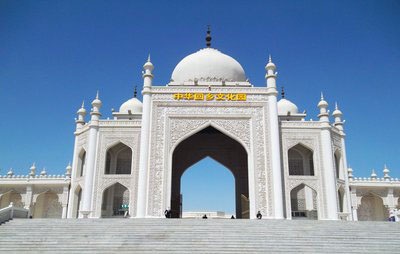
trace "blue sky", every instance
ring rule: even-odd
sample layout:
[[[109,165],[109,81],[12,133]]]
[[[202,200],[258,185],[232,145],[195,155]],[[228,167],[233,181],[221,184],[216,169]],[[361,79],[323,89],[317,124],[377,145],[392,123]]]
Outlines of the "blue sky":
[[[242,65],[251,82],[257,86],[264,86],[265,64],[270,52],[279,72],[278,86],[285,86],[287,97],[298,105],[300,110],[307,110],[309,118],[317,119],[317,107],[320,91],[324,91],[331,108],[337,100],[346,122],[348,161],[357,176],[368,176],[373,167],[381,177],[383,164],[387,163],[393,177],[400,177],[399,93],[400,75],[400,1],[152,1],[0,1],[0,113],[2,117],[0,124],[0,174],[4,174],[12,166],[17,174],[27,174],[31,163],[35,161],[39,168],[46,167],[49,173],[60,174],[64,172],[66,164],[72,160],[74,123],[75,113],[82,101],[91,102],[98,89],[103,103],[102,113],[105,118],[111,116],[111,108],[117,108],[132,95],[134,85],[142,86],[141,70],[148,54],[151,52],[156,84],[163,85],[168,82],[173,69],[183,57],[205,46],[204,39],[207,23],[212,26],[213,46],[237,59]]]

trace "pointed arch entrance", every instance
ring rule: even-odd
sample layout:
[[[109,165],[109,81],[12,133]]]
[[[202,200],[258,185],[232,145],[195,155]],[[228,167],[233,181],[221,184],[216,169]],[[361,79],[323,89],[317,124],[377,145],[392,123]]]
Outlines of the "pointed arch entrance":
[[[208,156],[223,165],[231,171],[235,179],[235,196],[236,218],[249,218],[249,206],[248,155],[244,147],[237,141],[211,126],[203,129],[182,141],[174,150],[172,157],[171,201],[170,206],[172,213],[172,217],[177,218],[181,217],[182,204],[181,199],[181,178],[185,170],[197,162]]]

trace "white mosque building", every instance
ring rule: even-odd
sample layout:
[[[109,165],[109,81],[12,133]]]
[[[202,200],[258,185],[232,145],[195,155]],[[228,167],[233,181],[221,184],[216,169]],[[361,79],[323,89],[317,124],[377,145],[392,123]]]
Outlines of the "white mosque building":
[[[83,103],[77,114],[74,150],[72,164],[67,166],[65,175],[48,175],[45,169],[38,173],[34,164],[27,176],[14,175],[12,168],[6,175],[0,177],[0,210],[11,205],[27,209],[33,218],[96,218],[126,216],[133,218],[164,218],[164,210],[171,210],[172,217],[182,217],[181,177],[186,169],[205,157],[209,156],[229,169],[235,178],[235,197],[236,217],[254,219],[259,211],[267,219],[369,220],[387,220],[390,211],[400,208],[400,181],[390,177],[386,165],[383,171],[383,178],[378,178],[374,171],[369,178],[355,178],[347,162],[344,125],[341,112],[336,104],[331,116],[328,103],[322,95],[317,105],[320,111],[317,121],[306,120],[306,113],[299,112],[298,107],[283,96],[278,102],[276,66],[270,57],[266,67],[265,86],[255,86],[249,82],[241,65],[233,58],[211,47],[211,38],[208,31],[207,47],[187,56],[178,63],[166,85],[153,85],[153,66],[149,57],[143,68],[143,103],[135,96],[122,104],[118,110],[112,113],[113,119],[101,119],[102,103],[98,94],[91,104],[90,119],[86,119],[87,111]]]

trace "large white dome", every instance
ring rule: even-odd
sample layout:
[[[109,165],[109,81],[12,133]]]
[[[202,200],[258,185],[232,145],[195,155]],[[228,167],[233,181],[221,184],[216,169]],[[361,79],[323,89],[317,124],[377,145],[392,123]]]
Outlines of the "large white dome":
[[[278,110],[278,115],[289,115],[298,114],[298,108],[295,104],[288,100],[284,98],[280,99],[277,104]]]
[[[187,56],[178,63],[173,72],[171,78],[173,82],[184,84],[183,82],[198,80],[199,81],[233,81],[242,82],[246,81],[246,78],[244,70],[240,64],[236,60],[229,56],[224,54],[217,50],[212,48],[204,48],[195,53]]]
[[[134,97],[125,102],[120,106],[119,113],[128,114],[129,112],[132,114],[141,114],[143,106],[141,101]]]

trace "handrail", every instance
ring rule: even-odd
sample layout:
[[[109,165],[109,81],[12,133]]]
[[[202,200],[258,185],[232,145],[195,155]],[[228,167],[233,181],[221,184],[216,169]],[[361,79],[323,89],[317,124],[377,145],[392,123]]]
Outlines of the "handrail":
[[[0,225],[14,218],[28,218],[29,210],[27,209],[22,208],[18,208],[14,206],[13,202],[11,202],[9,206],[0,210]]]

